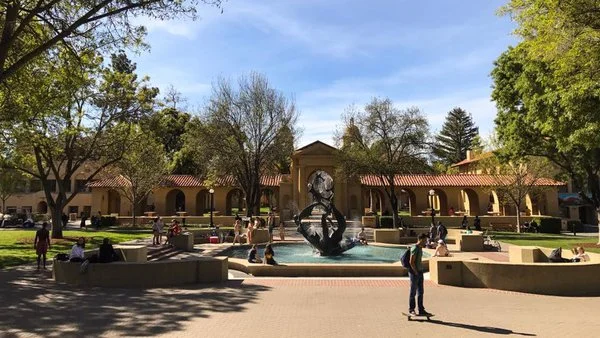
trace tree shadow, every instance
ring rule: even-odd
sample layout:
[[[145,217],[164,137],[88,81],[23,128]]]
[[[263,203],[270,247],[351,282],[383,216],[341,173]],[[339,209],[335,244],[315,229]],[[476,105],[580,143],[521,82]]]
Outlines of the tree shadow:
[[[484,333],[503,335],[512,335],[510,334],[525,336],[536,336],[536,334],[525,333],[515,332],[511,330],[507,329],[489,326],[480,326],[469,324],[458,323],[441,321],[441,320],[432,319],[430,320],[424,320],[422,321],[434,324],[465,329],[476,331]]]
[[[225,312],[245,312],[246,304],[255,302],[261,292],[269,291],[269,287],[254,285],[246,285],[239,281],[230,281],[219,284],[201,284],[169,288],[142,289],[86,288],[54,283],[50,270],[39,273],[29,266],[6,270],[0,270],[0,302],[4,310],[0,318],[0,327],[11,329],[4,334],[35,334],[46,337],[68,337],[99,336],[108,332],[118,336],[150,336],[167,333],[174,333],[183,329],[186,323],[196,318],[208,318],[212,313]]]

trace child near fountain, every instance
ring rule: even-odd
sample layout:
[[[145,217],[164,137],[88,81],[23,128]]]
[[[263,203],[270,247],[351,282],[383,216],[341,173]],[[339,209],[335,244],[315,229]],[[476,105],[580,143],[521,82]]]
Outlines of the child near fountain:
[[[285,231],[284,222],[280,222],[279,227],[279,234],[281,241],[284,241],[285,239]]]
[[[360,243],[360,244],[364,245],[368,245],[367,240],[366,234],[364,230],[364,227],[361,227],[361,231],[358,233],[356,237]]]

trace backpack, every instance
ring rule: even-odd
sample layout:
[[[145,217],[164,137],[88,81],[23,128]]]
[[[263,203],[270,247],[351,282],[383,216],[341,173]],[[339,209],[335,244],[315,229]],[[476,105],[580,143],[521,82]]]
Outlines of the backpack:
[[[411,269],[410,264],[411,248],[413,247],[409,247],[403,254],[401,257],[401,263],[404,268]]]

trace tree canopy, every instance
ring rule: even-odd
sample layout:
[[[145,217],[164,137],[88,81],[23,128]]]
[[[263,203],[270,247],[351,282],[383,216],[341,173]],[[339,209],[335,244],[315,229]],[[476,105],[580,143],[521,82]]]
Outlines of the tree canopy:
[[[395,227],[397,224],[398,210],[397,187],[393,178],[398,174],[407,173],[420,173],[428,170],[427,159],[429,152],[429,134],[427,121],[418,108],[400,109],[394,106],[392,101],[387,98],[375,98],[361,110],[351,106],[344,118],[343,131],[337,131],[336,142],[340,149],[338,160],[342,172],[347,176],[356,178],[361,175],[373,175],[378,178],[390,200]]]
[[[478,134],[478,127],[475,126],[471,115],[461,108],[457,107],[449,111],[445,121],[439,134],[435,136],[435,142],[432,148],[433,155],[445,165],[456,163],[466,158],[466,152],[474,147],[480,146],[474,143]]]

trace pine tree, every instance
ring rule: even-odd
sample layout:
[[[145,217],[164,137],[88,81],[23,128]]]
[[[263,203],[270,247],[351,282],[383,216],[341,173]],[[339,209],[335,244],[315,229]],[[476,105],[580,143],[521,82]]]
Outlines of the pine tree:
[[[472,148],[474,137],[478,136],[478,127],[475,126],[471,115],[461,108],[457,107],[449,111],[441,131],[435,138],[435,144],[433,147],[433,154],[442,162],[447,165],[456,163],[466,158],[466,152]]]

